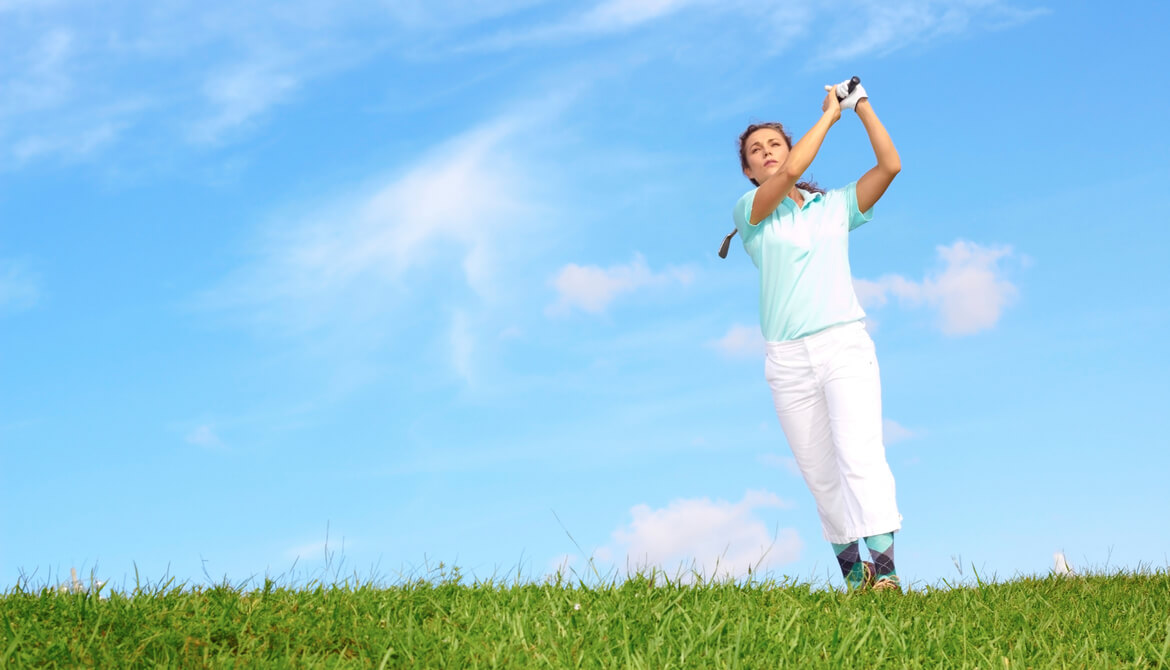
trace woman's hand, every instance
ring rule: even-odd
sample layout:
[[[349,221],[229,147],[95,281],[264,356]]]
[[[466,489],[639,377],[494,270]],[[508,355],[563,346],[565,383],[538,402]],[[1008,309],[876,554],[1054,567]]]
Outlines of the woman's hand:
[[[822,105],[822,109],[825,115],[830,117],[833,122],[839,120],[842,114],[839,100],[836,94],[835,87],[831,85],[825,85],[827,93]]]

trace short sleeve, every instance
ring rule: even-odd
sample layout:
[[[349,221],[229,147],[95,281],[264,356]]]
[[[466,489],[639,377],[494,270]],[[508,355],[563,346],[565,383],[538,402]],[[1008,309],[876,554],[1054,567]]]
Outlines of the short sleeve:
[[[742,196],[735,205],[733,213],[733,217],[735,225],[740,235],[749,235],[751,229],[757,228],[757,226],[750,226],[750,214],[754,201],[754,197],[757,189],[753,189]]]
[[[856,181],[851,183],[842,189],[845,196],[848,221],[848,229],[851,231],[872,219],[873,213],[873,206],[865,212],[860,212],[856,194]]]
[[[743,195],[736,204],[733,211],[733,218],[735,226],[740,236],[745,249],[756,263],[755,252],[759,246],[761,238],[759,236],[763,228],[763,224],[750,225],[750,217],[757,189],[753,189]]]

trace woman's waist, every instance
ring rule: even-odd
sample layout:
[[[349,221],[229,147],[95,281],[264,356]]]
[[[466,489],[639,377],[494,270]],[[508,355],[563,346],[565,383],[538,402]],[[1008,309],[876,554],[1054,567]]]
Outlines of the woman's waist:
[[[804,350],[817,345],[823,340],[830,340],[852,331],[858,331],[865,332],[864,316],[835,323],[809,331],[788,339],[766,340],[765,345],[769,354],[783,354],[787,352]]]

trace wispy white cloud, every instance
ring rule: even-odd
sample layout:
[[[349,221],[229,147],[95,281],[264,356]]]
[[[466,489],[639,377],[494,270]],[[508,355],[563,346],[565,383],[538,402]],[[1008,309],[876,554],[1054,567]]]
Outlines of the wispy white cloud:
[[[17,71],[6,83],[5,99],[0,105],[5,111],[37,111],[60,104],[67,100],[73,86],[73,78],[69,70],[70,60],[74,51],[74,32],[55,25],[35,37],[35,41],[28,45],[28,50],[21,56]]]
[[[967,335],[992,328],[997,324],[1003,312],[1018,297],[1018,288],[1006,277],[1000,262],[1013,256],[1011,246],[984,246],[961,239],[949,246],[938,246],[937,251],[944,268],[917,282],[898,275],[887,275],[875,280],[855,279],[854,284],[859,300],[866,309],[878,309],[884,306],[892,294],[901,304],[910,307],[925,305],[937,311],[939,328],[947,335]]]
[[[604,0],[588,10],[574,22],[578,30],[586,32],[598,32],[605,33],[623,30],[645,23],[666,17],[690,6],[706,4],[714,4],[709,0]]]
[[[497,20],[504,16],[545,4],[547,0],[497,0],[469,3],[464,0],[396,0],[383,5],[384,10],[399,24],[411,29],[420,30],[441,30],[478,23],[487,20]]]
[[[714,348],[726,356],[736,358],[753,358],[762,359],[765,352],[765,341],[758,326],[751,326],[739,324],[735,324],[720,338],[711,343]]]
[[[117,123],[106,121],[95,126],[72,133],[66,132],[51,136],[36,134],[26,136],[17,141],[11,149],[13,157],[22,162],[53,155],[57,155],[70,160],[88,157],[116,141],[123,128]]]
[[[214,449],[222,448],[224,444],[214,427],[205,423],[196,427],[187,433],[184,440],[189,444],[205,448]]]
[[[909,429],[894,420],[888,418],[883,420],[883,432],[884,442],[886,446],[915,438],[920,436],[921,431]]]
[[[603,0],[586,9],[578,9],[556,20],[515,26],[474,41],[468,48],[474,50],[505,50],[520,47],[554,44],[567,40],[602,36],[628,31],[641,26],[648,25],[696,6],[720,6],[727,10],[732,3],[725,0],[721,3],[713,0]]]
[[[25,263],[14,260],[0,259],[0,313],[22,311],[30,308],[37,304],[41,295],[39,278],[29,269]]]
[[[95,9],[76,2],[8,3],[0,8],[21,29],[9,31],[0,45],[0,136],[0,154],[14,155],[21,162],[56,156],[78,158],[116,145],[131,133],[109,131],[134,129],[136,139],[147,135],[163,142],[222,142],[233,131],[253,127],[269,110],[289,101],[308,83],[347,68],[386,48],[396,23],[377,1],[340,4],[298,0],[217,6],[180,0],[156,1],[146,13],[132,3],[113,1]],[[84,148],[78,152],[69,148],[79,138]],[[126,100],[149,102],[127,107]],[[379,24],[384,33],[369,31]]]
[[[790,456],[784,456],[773,453],[765,453],[758,457],[758,462],[768,467],[772,467],[782,469],[790,474],[798,477],[802,474],[794,457]]]
[[[601,0],[591,6],[567,14],[556,20],[512,27],[473,43],[475,49],[505,49],[562,43],[566,40],[601,37],[646,27],[686,13],[696,14],[695,22],[715,23],[717,19],[725,18],[742,23],[741,35],[751,34],[764,53],[771,53],[791,49],[799,38],[812,34],[832,34],[834,39],[817,41],[831,46],[814,47],[811,61],[820,65],[848,60],[870,54],[888,53],[911,44],[978,29],[996,29],[1021,23],[1045,14],[1047,10],[1017,8],[1005,0],[831,0],[819,3],[795,2],[764,3],[727,0]]]
[[[490,296],[496,279],[498,251],[504,238],[524,228],[539,200],[529,190],[535,181],[512,149],[516,120],[507,116],[447,140],[413,162],[393,178],[380,180],[372,187],[339,198],[301,220],[275,222],[257,249],[257,258],[202,298],[204,306],[235,311],[291,332],[385,315],[388,305],[411,290],[404,278],[408,272],[431,267],[448,277],[453,254],[456,277],[461,273],[467,287],[480,296]]]
[[[870,54],[885,54],[912,44],[960,34],[979,28],[996,29],[1016,25],[1048,13],[1047,9],[1019,8],[1001,0],[845,0],[824,4],[824,11],[835,19],[833,34],[842,37],[827,43],[815,59],[820,62],[840,62]]]
[[[545,310],[549,316],[564,316],[576,309],[591,314],[602,314],[618,296],[646,288],[667,286],[673,284],[687,285],[693,280],[693,271],[687,268],[669,267],[660,272],[652,271],[641,254],[636,254],[631,262],[606,268],[593,265],[583,266],[572,263],[565,265],[550,282],[557,293],[557,300]]]
[[[108,150],[133,137],[139,141],[223,143],[261,126],[274,110],[307,94],[316,82],[388,52],[433,61],[467,49],[507,49],[519,46],[556,48],[574,38],[589,39],[667,24],[672,18],[687,17],[681,29],[694,41],[693,29],[723,23],[718,39],[725,39],[726,25],[742,25],[759,42],[789,50],[810,34],[829,33],[847,35],[811,58],[818,65],[883,52],[938,36],[1019,23],[1036,16],[1039,10],[1016,8],[1006,0],[839,0],[815,5],[799,2],[761,3],[744,0],[604,0],[564,10],[537,0],[504,0],[482,3],[359,0],[345,3],[297,0],[219,5],[178,0],[156,1],[146,13],[133,3],[116,0],[91,7],[77,2],[9,2],[0,7],[22,29],[9,31],[0,45],[0,89],[8,93],[0,102],[0,155],[19,153],[20,162],[59,156],[82,157]],[[69,153],[70,140],[79,138],[90,153]],[[146,105],[115,111],[124,100],[149,101]]]
[[[286,100],[299,84],[296,76],[283,70],[277,64],[262,62],[246,62],[208,76],[202,89],[211,109],[209,117],[196,121],[191,132],[192,139],[198,142],[214,143],[220,140],[225,133],[244,125],[278,103]]]
[[[784,528],[774,536],[768,531],[768,525],[756,515],[758,510],[791,508],[792,504],[767,491],[749,491],[736,503],[705,498],[674,500],[665,507],[656,509],[642,503],[630,509],[631,521],[614,531],[612,544],[597,553],[597,558],[604,560],[627,558],[631,569],[660,568],[673,576],[680,568],[685,571],[695,570],[705,578],[744,577],[750,572],[763,571],[795,561],[799,558],[804,543],[794,529]]]

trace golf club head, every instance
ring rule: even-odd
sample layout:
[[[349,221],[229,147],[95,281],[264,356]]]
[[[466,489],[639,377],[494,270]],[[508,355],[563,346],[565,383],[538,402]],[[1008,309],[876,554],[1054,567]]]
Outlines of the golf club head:
[[[737,232],[737,230],[733,230],[732,232],[725,237],[719,249],[718,254],[720,258],[726,258],[727,254],[729,250],[729,246],[732,238]]]

